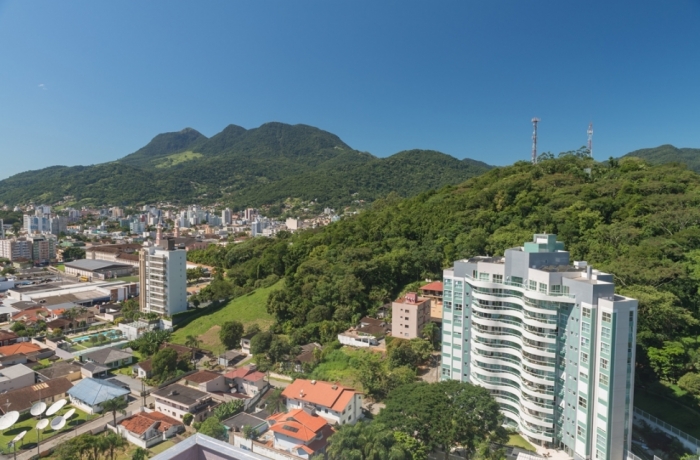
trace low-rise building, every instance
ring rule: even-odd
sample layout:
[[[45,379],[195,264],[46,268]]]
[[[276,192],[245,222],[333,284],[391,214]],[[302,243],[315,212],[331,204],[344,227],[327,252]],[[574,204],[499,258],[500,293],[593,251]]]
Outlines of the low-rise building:
[[[171,437],[184,430],[184,425],[181,421],[156,411],[149,412],[144,410],[120,421],[117,426],[117,432],[131,443],[145,449],[149,448]]]
[[[134,267],[127,264],[97,260],[83,259],[65,263],[65,274],[72,275],[78,277],[83,277],[89,280],[105,280],[125,276],[129,276],[133,273]]]
[[[430,322],[431,309],[430,311],[431,299],[420,297],[414,292],[409,292],[403,297],[398,299],[392,303],[392,336],[402,338],[408,340],[421,337],[423,328]]]
[[[293,383],[286,387],[282,394],[289,410],[306,408],[311,407],[315,409],[316,413],[332,424],[352,424],[362,418],[362,394],[353,389],[338,384],[321,381],[301,379],[296,379]]]
[[[111,369],[118,368],[125,365],[131,364],[134,356],[130,353],[113,347],[108,347],[91,352],[80,355],[80,361],[84,363],[89,363],[91,362]]]
[[[268,383],[264,380],[265,374],[257,370],[256,365],[247,365],[229,372],[224,375],[225,379],[232,386],[233,391],[247,396],[252,397],[263,391],[267,384]]]
[[[351,328],[339,334],[338,339],[341,344],[356,347],[367,347],[379,345],[379,341],[391,332],[391,327],[388,323],[381,319],[377,319],[368,317],[364,317],[360,321],[359,325]]]
[[[155,409],[160,412],[173,417],[179,420],[183,420],[185,414],[190,413],[194,416],[194,421],[201,421],[207,417],[216,404],[212,399],[211,395],[194,388],[179,384],[172,384],[152,392],[155,402]]]
[[[72,383],[67,378],[59,378],[43,382],[9,391],[1,396],[4,402],[0,405],[0,411],[4,414],[13,411],[17,411],[21,413],[28,411],[34,403],[41,401],[45,402],[49,404],[64,398],[66,394],[72,387]]]
[[[273,437],[273,445],[275,449],[286,451],[304,459],[309,459],[314,456],[321,455],[325,453],[329,438],[334,432],[332,427],[312,409],[295,409],[285,413],[276,414],[268,418],[270,425],[269,429]]]
[[[26,366],[21,364],[18,364],[10,367],[0,369],[0,393],[4,393],[12,390],[29,386],[35,384],[36,380],[34,371]]]
[[[290,357],[287,366],[297,373],[304,373],[308,367],[313,364],[316,359],[315,353],[319,353],[323,348],[319,343],[310,343],[300,347],[301,349],[300,353],[295,356]]]
[[[106,401],[118,398],[122,398],[126,400],[130,391],[105,380],[101,380],[92,378],[85,378],[67,391],[72,404],[82,410],[90,414],[99,413],[103,411],[102,404]]]
[[[4,330],[0,330],[0,346],[5,346],[13,344],[17,342],[18,336],[15,332],[11,331]]]
[[[187,376],[182,380],[184,384],[198,389],[204,392],[228,392],[229,390],[228,385],[223,375],[206,370],[201,370]]]
[[[41,369],[35,371],[38,379],[42,382],[58,378],[65,378],[72,382],[74,382],[82,378],[81,371],[82,367],[77,363],[70,361],[59,361],[54,363],[49,367]]]
[[[431,301],[431,321],[438,323],[442,322],[443,289],[443,283],[440,281],[435,281],[425,285],[420,288],[421,296],[425,298],[429,298]]]
[[[230,367],[234,365],[241,360],[246,356],[244,353],[239,352],[235,350],[229,350],[219,355],[218,360],[218,364],[225,367]]]
[[[94,362],[87,362],[83,364],[80,370],[81,376],[85,378],[93,378],[97,379],[106,378],[109,374],[109,368],[105,366],[98,364]]]

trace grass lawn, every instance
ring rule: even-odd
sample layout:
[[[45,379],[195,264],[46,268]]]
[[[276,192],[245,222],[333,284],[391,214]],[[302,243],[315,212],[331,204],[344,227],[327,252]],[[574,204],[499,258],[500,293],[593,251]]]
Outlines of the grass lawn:
[[[173,333],[171,341],[180,344],[184,344],[188,335],[192,335],[199,338],[202,342],[201,347],[212,351],[218,354],[225,350],[218,337],[218,332],[222,323],[235,320],[240,322],[247,328],[253,324],[258,324],[262,330],[266,330],[273,322],[273,317],[267,313],[266,308],[267,299],[271,291],[281,288],[282,280],[270,287],[258,289],[247,295],[235,299],[211,313],[200,316],[181,326]]]
[[[171,440],[168,440],[154,446],[149,449],[153,456],[160,453],[175,445]]]
[[[518,434],[511,434],[507,443],[505,444],[508,446],[518,447],[530,451],[535,452],[536,450],[528,441]]]
[[[27,413],[20,416],[19,421],[9,429],[0,432],[0,448],[4,452],[12,452],[7,448],[7,444],[17,435],[25,430],[29,430],[22,440],[24,449],[36,448],[37,436],[37,431],[35,427],[38,420]],[[86,413],[76,409],[75,413],[60,432],[64,432],[75,429],[76,426],[86,422],[87,417]],[[42,442],[58,434],[48,427],[42,431],[41,438]],[[68,404],[59,411],[57,415],[63,415],[73,407]],[[18,446],[18,452],[21,450],[22,442]],[[51,416],[51,420],[56,416]]]
[[[109,280],[111,281],[115,281],[134,282],[138,282],[139,280],[139,276],[137,275],[135,276],[129,276],[117,278],[113,280]]]
[[[65,272],[65,266],[64,264],[60,264],[56,266],[56,269],[62,272]]]
[[[672,400],[660,397],[641,388],[635,388],[634,401],[634,406],[647,412],[686,433],[700,439],[700,426],[697,413],[700,409],[695,405],[696,412],[688,410],[685,404],[677,403]]]
[[[308,378],[314,380],[337,381],[344,385],[349,386],[361,391],[361,384],[356,381],[357,370],[352,364],[352,356],[359,351],[345,346],[328,354],[324,359],[312,372]]]

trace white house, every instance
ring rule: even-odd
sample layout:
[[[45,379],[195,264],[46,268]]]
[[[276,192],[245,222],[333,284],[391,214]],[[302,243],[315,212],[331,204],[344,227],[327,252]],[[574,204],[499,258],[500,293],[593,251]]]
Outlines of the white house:
[[[302,379],[296,379],[293,383],[286,387],[281,396],[286,397],[287,406],[289,410],[313,407],[318,415],[324,418],[331,424],[352,424],[362,418],[362,394],[351,388],[347,388],[335,383]]]

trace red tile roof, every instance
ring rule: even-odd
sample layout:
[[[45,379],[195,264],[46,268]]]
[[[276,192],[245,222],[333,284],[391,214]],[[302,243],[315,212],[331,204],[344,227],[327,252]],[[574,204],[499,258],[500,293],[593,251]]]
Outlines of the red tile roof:
[[[182,422],[159,412],[141,412],[118,423],[123,426],[130,432],[140,435],[144,434],[149,428],[155,424],[157,424],[156,429],[161,432],[165,432],[173,426],[176,425],[182,425]]]
[[[317,435],[321,431],[329,424],[321,417],[317,415],[310,415],[302,409],[296,409],[286,413],[275,414],[267,419],[273,423],[269,430],[294,438],[303,442],[307,442],[313,440]]]
[[[434,291],[438,291],[442,292],[443,290],[443,283],[439,281],[435,281],[421,287],[420,289],[423,290]]]
[[[255,382],[259,381],[265,377],[264,373],[251,369],[250,366],[244,366],[229,372],[224,375],[225,378],[230,379],[240,378],[248,381]]]
[[[0,355],[4,356],[8,356],[16,354],[26,354],[38,351],[42,348],[35,344],[27,342],[22,342],[14,344],[0,347]]]
[[[296,379],[293,383],[286,387],[282,394],[285,398],[300,400],[326,407],[336,411],[342,411],[358,392],[353,389],[344,387],[340,385],[322,381],[313,381],[302,379]]]

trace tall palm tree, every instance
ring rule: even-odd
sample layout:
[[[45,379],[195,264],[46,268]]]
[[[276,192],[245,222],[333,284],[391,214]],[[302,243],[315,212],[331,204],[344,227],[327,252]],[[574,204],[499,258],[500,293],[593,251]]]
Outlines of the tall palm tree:
[[[192,348],[192,361],[196,360],[195,359],[195,354],[196,348],[198,348],[201,342],[198,338],[192,335],[188,335],[186,338],[185,345],[188,347]]]
[[[117,411],[123,414],[128,406],[127,402],[124,398],[118,397],[110,400],[104,401],[101,405],[104,411],[108,412],[112,412],[113,416],[114,425],[116,428],[116,415]]]
[[[107,451],[109,451],[110,460],[114,460],[114,455],[115,451],[123,448],[126,444],[123,438],[114,432],[110,432],[104,437],[105,441],[105,447]]]

